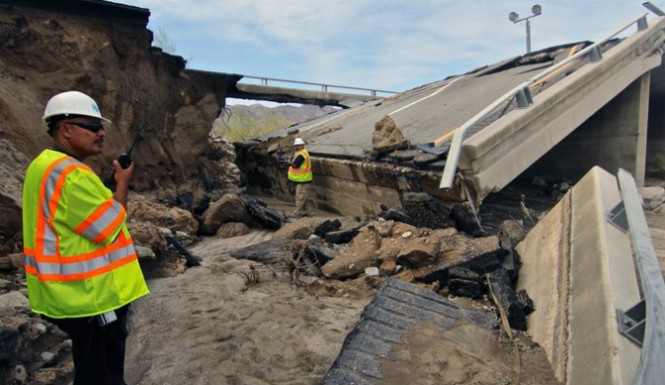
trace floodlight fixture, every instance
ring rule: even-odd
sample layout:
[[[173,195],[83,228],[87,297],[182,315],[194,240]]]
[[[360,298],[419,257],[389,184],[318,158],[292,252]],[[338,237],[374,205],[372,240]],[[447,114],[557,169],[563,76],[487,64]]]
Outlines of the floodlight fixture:
[[[537,4],[531,7],[532,15],[525,17],[520,19],[518,14],[515,12],[509,12],[509,20],[514,23],[517,23],[522,21],[526,21],[526,44],[527,54],[531,52],[531,42],[530,23],[530,19],[534,17],[538,16],[542,14],[542,7]]]
[[[665,16],[665,12],[650,2],[649,3],[648,1],[643,3],[643,6],[656,15],[660,17]]]

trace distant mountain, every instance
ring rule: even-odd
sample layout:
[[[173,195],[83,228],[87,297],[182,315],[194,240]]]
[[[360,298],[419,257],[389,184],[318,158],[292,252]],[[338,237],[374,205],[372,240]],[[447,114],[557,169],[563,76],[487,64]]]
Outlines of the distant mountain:
[[[286,128],[294,124],[316,118],[327,114],[337,110],[333,107],[321,107],[310,105],[295,106],[287,105],[283,105],[275,107],[268,107],[258,104],[248,106],[240,105],[235,105],[227,106],[221,116],[215,121],[213,132],[220,134],[229,141],[245,141],[253,139],[279,129]]]

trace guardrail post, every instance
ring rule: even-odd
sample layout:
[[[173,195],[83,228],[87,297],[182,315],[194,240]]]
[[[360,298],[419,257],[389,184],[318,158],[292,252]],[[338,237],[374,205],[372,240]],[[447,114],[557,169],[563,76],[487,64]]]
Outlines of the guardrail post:
[[[268,85],[268,79],[266,78],[261,78],[260,81],[261,81],[261,85],[266,86]]]
[[[648,28],[648,24],[647,20],[645,16],[644,16],[637,20],[637,27],[638,31],[642,31],[647,29]]]
[[[515,96],[518,109],[519,108],[526,108],[530,106],[533,102],[532,96],[529,88],[527,87],[523,87],[525,88],[522,88],[517,92]]]
[[[590,60],[593,62],[597,62],[601,60],[602,60],[602,51],[601,51],[599,46],[595,46],[591,49],[590,54]]]
[[[620,168],[617,175],[631,238],[634,256],[642,289],[645,311],[644,333],[642,338],[640,334],[641,311],[638,304],[625,313],[631,313],[627,323],[629,328],[636,327],[634,338],[638,340],[642,339],[642,350],[633,385],[647,385],[661,383],[665,375],[665,325],[661,322],[665,317],[665,284],[654,247],[652,242],[648,225],[641,204],[641,199],[634,179],[631,174]]]

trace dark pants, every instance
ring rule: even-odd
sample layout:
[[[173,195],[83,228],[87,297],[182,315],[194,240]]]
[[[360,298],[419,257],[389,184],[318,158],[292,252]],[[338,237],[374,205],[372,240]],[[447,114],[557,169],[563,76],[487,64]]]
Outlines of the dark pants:
[[[56,325],[71,337],[73,345],[73,357],[75,369],[74,385],[126,385],[124,378],[124,369],[125,347],[127,332],[127,316],[129,304],[115,311],[118,319],[114,322],[101,327],[95,317],[60,319],[45,318]]]

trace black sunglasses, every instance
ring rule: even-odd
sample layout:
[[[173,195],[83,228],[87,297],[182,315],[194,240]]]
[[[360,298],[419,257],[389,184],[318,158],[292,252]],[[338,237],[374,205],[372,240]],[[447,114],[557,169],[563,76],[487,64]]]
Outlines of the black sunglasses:
[[[105,129],[102,123],[96,122],[65,122],[65,123],[77,126],[89,131],[96,133],[100,131],[101,130]]]

